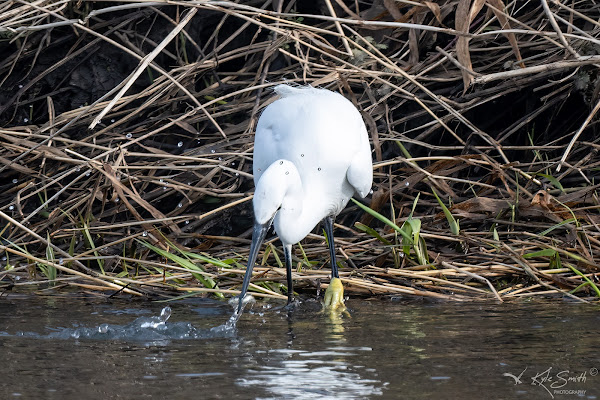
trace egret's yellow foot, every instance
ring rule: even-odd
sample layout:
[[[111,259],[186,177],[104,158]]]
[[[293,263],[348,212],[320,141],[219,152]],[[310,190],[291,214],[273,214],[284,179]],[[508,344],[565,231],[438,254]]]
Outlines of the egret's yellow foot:
[[[344,300],[344,290],[342,282],[339,278],[332,278],[331,282],[326,290],[324,297],[324,307],[333,310],[340,308],[345,309]]]

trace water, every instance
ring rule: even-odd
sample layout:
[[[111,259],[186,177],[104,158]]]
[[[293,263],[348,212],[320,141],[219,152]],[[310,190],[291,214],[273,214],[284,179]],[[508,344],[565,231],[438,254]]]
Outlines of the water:
[[[347,304],[352,311],[351,317],[319,313],[318,303],[309,301],[291,315],[276,309],[275,303],[256,303],[249,312],[243,314],[235,329],[225,327],[233,309],[227,303],[208,300],[190,300],[170,303],[171,315],[161,314],[165,304],[142,302],[92,302],[76,299],[2,299],[0,303],[0,399],[146,399],[431,399],[597,399],[600,395],[600,358],[599,347],[600,307],[591,305],[530,302],[506,304],[473,303],[465,304],[411,304],[382,301],[351,300]]]

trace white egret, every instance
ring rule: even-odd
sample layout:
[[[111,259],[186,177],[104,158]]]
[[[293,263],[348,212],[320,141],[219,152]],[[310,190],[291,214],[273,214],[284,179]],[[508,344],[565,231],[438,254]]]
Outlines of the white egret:
[[[323,221],[330,251],[332,279],[339,278],[335,254],[333,234],[333,221],[355,193],[363,198],[369,194],[372,184],[372,165],[371,150],[365,125],[359,112],[351,102],[338,93],[323,89],[278,85],[274,91],[281,97],[266,108],[259,119],[256,130],[253,158],[253,169],[255,188],[253,203],[255,221],[247,268],[239,300],[238,315],[241,311],[259,249],[272,223],[283,245],[288,287],[288,304],[293,301],[292,265],[292,245],[297,243],[310,233],[319,222]],[[339,294],[328,297],[339,298]],[[342,288],[341,282],[335,287]]]

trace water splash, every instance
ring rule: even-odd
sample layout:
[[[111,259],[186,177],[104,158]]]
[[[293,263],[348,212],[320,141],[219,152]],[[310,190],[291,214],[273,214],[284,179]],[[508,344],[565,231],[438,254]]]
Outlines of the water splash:
[[[210,332],[218,336],[222,334],[228,334],[228,332],[235,332],[237,320],[238,320],[240,315],[239,316],[235,310],[234,312],[230,317],[227,322],[223,324],[216,327],[210,328]]]
[[[141,322],[141,328],[159,329],[166,326],[166,322],[170,317],[172,312],[171,308],[167,306],[162,309],[160,315],[157,317],[151,317],[146,321]],[[136,319],[136,321],[143,319],[144,317]]]
[[[245,308],[249,304],[254,304],[256,300],[250,293],[247,293],[242,300],[241,308],[238,312],[239,302],[239,297],[233,297],[229,299],[228,303],[233,309],[233,313],[228,322],[221,326],[229,326],[235,328],[237,322],[241,316]]]
[[[104,324],[94,327],[56,328],[52,328],[52,332],[45,334],[40,334],[33,332],[17,332],[14,336],[51,339],[106,340],[138,341],[155,343],[173,340],[190,339],[206,339],[235,337],[235,322],[230,318],[225,324],[209,329],[198,329],[188,322],[177,322],[167,323],[172,313],[171,307],[163,307],[159,316],[141,317],[126,325]],[[4,332],[0,332],[0,336],[12,336]]]

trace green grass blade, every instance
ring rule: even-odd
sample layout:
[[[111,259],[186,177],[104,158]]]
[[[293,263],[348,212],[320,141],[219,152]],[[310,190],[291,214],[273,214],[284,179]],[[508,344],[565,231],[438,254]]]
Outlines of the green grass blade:
[[[90,248],[93,252],[93,253],[97,258],[95,261],[97,262],[101,271],[102,275],[105,275],[104,266],[104,261],[100,256],[99,252],[97,251],[88,226],[87,222],[82,219],[82,230],[85,238]]]
[[[449,223],[451,232],[456,235],[459,235],[460,231],[459,222],[450,212],[449,210],[439,197],[434,188],[430,187],[434,195],[442,209]]]
[[[562,261],[560,255],[560,253],[556,252],[554,256],[550,257],[550,262],[549,267],[552,269],[561,269],[562,267]]]
[[[277,265],[281,268],[285,267],[284,266],[276,250],[275,246],[272,243],[268,245],[271,247],[272,253],[276,261]]]
[[[575,273],[583,278],[592,288],[595,292],[596,296],[600,298],[600,290],[596,285],[595,283],[590,280],[590,279],[577,269],[571,265],[567,264],[568,267]]]
[[[497,231],[496,224],[494,224],[493,229],[493,233],[492,231],[493,237],[494,240],[499,242],[500,240],[500,239],[499,235]]]
[[[373,237],[377,239],[382,243],[385,245],[391,245],[391,242],[384,238],[376,231],[372,228],[366,225],[359,222],[356,222],[354,225],[357,229],[368,234]]]
[[[375,211],[352,198],[351,199],[353,202],[366,212],[374,217],[392,228],[402,235],[410,244],[414,243],[411,237],[393,222],[384,216]]]
[[[427,264],[427,257],[424,250],[422,239],[420,236],[421,222],[419,219],[411,219],[413,218],[407,220],[405,224],[410,226],[410,232],[411,230],[414,245],[414,249],[417,260],[420,265],[424,265]]]
[[[539,257],[551,257],[557,254],[556,250],[552,249],[544,249],[542,250],[522,255],[524,259]]]
[[[409,257],[414,243],[412,239],[413,238],[412,225],[408,223],[404,223],[402,227],[403,231],[410,239],[410,240],[407,239],[403,237],[402,244],[402,250],[406,257]]]
[[[46,265],[46,276],[50,282],[51,285],[54,285],[57,276],[57,272],[56,267],[55,267],[51,265]],[[47,234],[47,239],[48,245],[46,248],[46,256],[47,260],[53,263],[55,262],[55,258],[54,251],[50,244],[51,242],[50,234],[48,232]]]
[[[184,251],[178,249],[182,254],[189,258],[197,259],[213,265],[217,267],[226,268],[230,269],[232,266],[229,264],[223,261],[204,255],[191,252]]]
[[[420,265],[426,265],[430,263],[429,260],[426,243],[423,237],[419,237],[419,241],[418,244],[415,249],[415,253],[417,254],[417,258]]]
[[[408,217],[409,219],[413,218],[413,215],[417,205],[421,193],[419,192],[415,198],[413,202],[412,208],[410,213]]]
[[[564,193],[565,192],[563,187],[561,183],[556,178],[551,175],[541,173],[537,173],[536,175],[541,176],[547,179],[551,182],[553,186],[557,188],[562,192]]]
[[[577,222],[576,219],[572,218],[567,219],[549,228],[538,234],[540,236],[545,236],[549,233],[558,228],[566,224]]]
[[[195,264],[188,259],[169,252],[152,245],[144,241],[138,240],[139,243],[152,250],[159,255],[176,263],[181,267],[186,269],[190,271],[195,278],[202,284],[206,287],[212,289],[218,289],[218,288],[214,280],[211,277],[203,275],[207,272],[203,268]],[[224,298],[224,296],[220,293],[214,293],[219,297]]]
[[[303,256],[303,263],[310,269],[312,269],[312,265],[307,256],[300,242],[297,244],[299,249],[300,249]],[[300,272],[300,270],[297,271]],[[299,266],[298,268],[300,268]]]
[[[397,140],[395,141],[405,158],[410,159],[413,157],[402,143],[401,141]],[[409,163],[411,164],[415,164],[414,162],[410,161]]]

